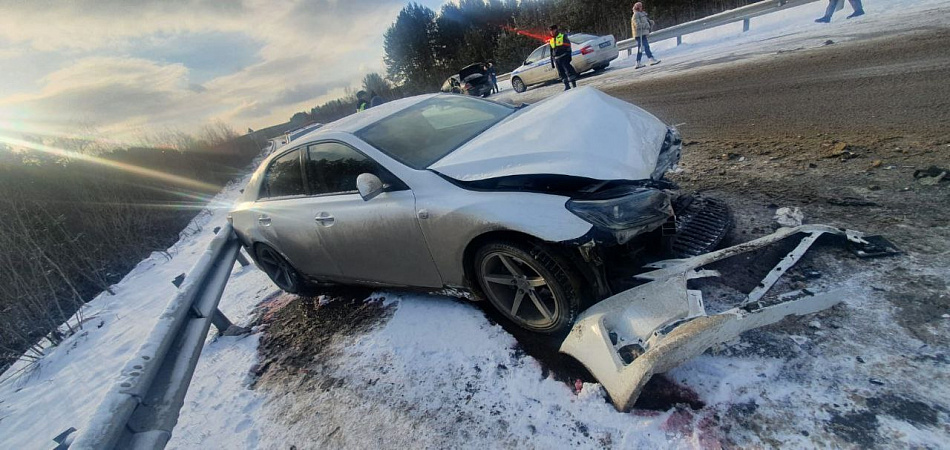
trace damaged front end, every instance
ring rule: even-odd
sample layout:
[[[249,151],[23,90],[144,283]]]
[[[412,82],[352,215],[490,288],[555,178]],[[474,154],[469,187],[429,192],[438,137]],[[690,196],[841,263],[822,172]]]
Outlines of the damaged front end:
[[[801,290],[780,295],[768,303],[763,300],[766,293],[805,253],[821,235],[843,236],[849,244],[858,248],[872,245],[860,233],[822,225],[806,225],[793,228],[781,229],[775,233],[743,244],[688,258],[663,261],[646,266],[657,269],[636,276],[648,282],[605,299],[582,313],[559,350],[581,361],[604,387],[616,408],[622,411],[631,409],[645,384],[653,374],[667,371],[717,344],[734,339],[745,331],[777,322],[790,315],[805,315],[826,309],[843,300],[845,292],[841,290],[818,293]],[[738,306],[720,313],[707,314],[702,291],[688,288],[687,281],[694,279],[721,276],[717,271],[701,269],[705,266],[738,255],[762,249],[778,242],[799,239],[797,246],[772,269]]]

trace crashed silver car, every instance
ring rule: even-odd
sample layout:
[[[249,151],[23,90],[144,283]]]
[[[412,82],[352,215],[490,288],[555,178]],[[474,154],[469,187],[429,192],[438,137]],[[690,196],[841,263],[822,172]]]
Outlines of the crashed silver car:
[[[640,108],[590,88],[580,88],[532,105],[519,107],[453,94],[424,95],[392,102],[323,126],[269,157],[254,174],[229,219],[248,252],[279,287],[288,292],[304,292],[313,282],[408,287],[486,299],[516,325],[538,333],[567,332],[582,309],[612,293],[606,274],[605,256],[613,249],[623,254],[658,238],[663,229],[676,231],[674,217],[675,186],[663,177],[680,159],[681,141],[677,131]],[[723,229],[696,238],[714,246]]]

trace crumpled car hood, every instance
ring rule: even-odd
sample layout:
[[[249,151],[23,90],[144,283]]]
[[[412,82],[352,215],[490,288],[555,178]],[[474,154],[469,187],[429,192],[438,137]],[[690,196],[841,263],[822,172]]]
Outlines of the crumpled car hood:
[[[525,108],[476,137],[428,168],[459,181],[475,181],[514,175],[548,174],[573,176],[601,180],[644,180],[650,178],[655,169],[668,129],[663,122],[642,109],[589,87],[580,87]]]

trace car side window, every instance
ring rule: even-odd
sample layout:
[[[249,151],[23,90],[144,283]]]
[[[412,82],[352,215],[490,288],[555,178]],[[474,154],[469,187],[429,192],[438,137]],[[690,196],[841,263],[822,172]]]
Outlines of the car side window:
[[[543,46],[536,49],[528,56],[526,60],[526,64],[531,64],[537,62],[543,58],[543,53],[546,47],[547,46]]]
[[[267,170],[263,184],[264,188],[261,197],[279,197],[299,195],[304,195],[305,191],[302,174],[299,150],[294,150],[273,160],[270,166]]]
[[[391,183],[393,177],[377,163],[354,149],[344,144],[336,142],[326,142],[309,145],[307,149],[308,154],[307,173],[312,195],[348,193],[357,191],[356,182],[357,177],[363,173],[370,173],[378,176],[385,183]]]

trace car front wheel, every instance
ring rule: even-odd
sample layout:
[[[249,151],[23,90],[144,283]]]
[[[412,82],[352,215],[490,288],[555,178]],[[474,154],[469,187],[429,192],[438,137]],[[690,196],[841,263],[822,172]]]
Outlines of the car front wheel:
[[[540,244],[505,241],[500,241],[483,246],[476,254],[474,260],[475,277],[482,292],[492,305],[506,318],[521,327],[531,331],[548,334],[567,333],[576,318],[581,304],[581,291],[580,278],[566,260]]]
[[[522,93],[526,91],[526,86],[520,78],[516,77],[511,80],[512,87],[516,93]]]

